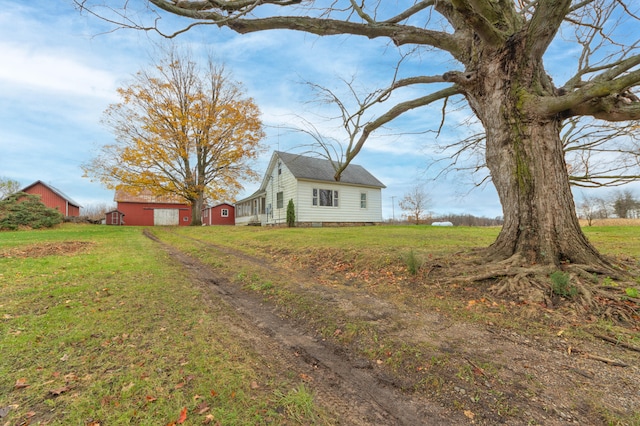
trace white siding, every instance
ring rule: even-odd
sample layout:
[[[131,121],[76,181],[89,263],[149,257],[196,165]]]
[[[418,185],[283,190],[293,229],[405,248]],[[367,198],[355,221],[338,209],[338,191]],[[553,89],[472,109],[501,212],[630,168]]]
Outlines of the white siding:
[[[286,211],[289,200],[293,199],[297,211],[298,204],[296,188],[296,179],[283,162],[280,166],[281,174],[278,173],[278,160],[274,164],[274,168],[267,171],[271,177],[266,187],[266,197],[267,215],[266,224],[277,224],[286,223]],[[283,192],[283,205],[281,209],[277,208],[277,192]],[[298,214],[296,210],[296,220],[298,220]]]
[[[261,216],[262,224],[286,224],[286,211],[289,200],[293,198],[297,222],[337,222],[341,223],[376,222],[382,222],[382,210],[381,189],[330,182],[323,182],[304,180],[297,180],[283,162],[276,157],[270,164],[265,174],[263,182],[265,193],[266,214]],[[334,190],[339,192],[339,207],[312,206],[312,188]],[[283,204],[281,209],[277,208],[277,192],[283,192]],[[367,193],[367,208],[361,208],[361,193]],[[243,224],[244,218],[236,217],[236,225]],[[279,167],[282,173],[277,173]]]
[[[302,222],[382,222],[381,190],[377,188],[361,187],[325,182],[299,181],[298,185],[297,221]],[[312,206],[313,188],[338,191],[339,195],[338,207]],[[362,193],[367,193],[367,207],[362,210],[360,202]]]

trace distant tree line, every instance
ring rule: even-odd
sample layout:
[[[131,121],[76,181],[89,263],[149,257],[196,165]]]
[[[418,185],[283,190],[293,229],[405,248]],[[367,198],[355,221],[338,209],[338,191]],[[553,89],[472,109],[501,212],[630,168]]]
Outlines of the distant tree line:
[[[483,217],[479,217],[469,214],[451,214],[421,217],[417,224],[429,225],[435,222],[450,222],[455,226],[502,226],[504,222],[502,217],[491,218]],[[415,217],[410,215],[403,215],[400,220],[395,220],[389,219],[386,223],[405,224],[416,224]]]
[[[398,205],[403,212],[400,223],[431,224],[434,222],[450,222],[455,226],[501,226],[504,222],[502,217],[491,218],[481,217],[477,217],[470,214],[449,214],[436,216],[428,210],[433,204],[433,199],[426,191],[423,183],[418,183],[405,193]]]
[[[502,217],[491,218],[483,217],[479,217],[469,214],[447,214],[436,217],[435,216],[431,222],[451,222],[455,226],[501,226],[504,222]]]
[[[640,218],[640,200],[629,190],[617,191],[612,195],[608,197],[593,197],[583,196],[582,202],[578,204],[578,214],[581,219],[587,220],[590,226],[594,219],[606,219],[615,217],[623,219],[635,219]]]

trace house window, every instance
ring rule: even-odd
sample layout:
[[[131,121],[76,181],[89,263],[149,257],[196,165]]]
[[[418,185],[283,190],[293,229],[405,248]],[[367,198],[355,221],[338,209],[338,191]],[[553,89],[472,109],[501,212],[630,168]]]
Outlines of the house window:
[[[360,196],[360,205],[361,209],[366,209],[367,207],[367,194],[365,193],[361,193]]]
[[[276,194],[277,207],[278,209],[282,209],[284,207],[283,198],[283,192],[281,191]]]
[[[313,188],[313,193],[312,206],[319,206],[338,207],[339,204],[338,199],[338,191],[323,189],[319,189]]]
[[[229,210],[227,209],[221,209],[221,216],[224,217],[228,217],[229,215]]]

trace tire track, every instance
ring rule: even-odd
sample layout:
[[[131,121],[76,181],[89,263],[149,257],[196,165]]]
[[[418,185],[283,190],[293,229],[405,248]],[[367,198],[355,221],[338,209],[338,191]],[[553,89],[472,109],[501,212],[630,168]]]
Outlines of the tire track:
[[[300,377],[306,378],[319,404],[338,417],[340,425],[455,425],[469,422],[458,413],[450,412],[437,405],[400,392],[397,388],[377,376],[368,362],[349,360],[341,351],[278,315],[275,308],[265,303],[261,296],[242,290],[219,271],[182,252],[145,230],[145,235],[159,244],[171,257],[184,266],[194,280],[214,297],[219,299],[241,315],[234,315],[230,327],[239,335],[250,342],[253,349],[281,372],[288,370],[293,371]],[[269,262],[242,252],[195,239],[180,236],[195,242],[213,255],[237,257],[274,273],[291,275],[290,271],[282,271]]]

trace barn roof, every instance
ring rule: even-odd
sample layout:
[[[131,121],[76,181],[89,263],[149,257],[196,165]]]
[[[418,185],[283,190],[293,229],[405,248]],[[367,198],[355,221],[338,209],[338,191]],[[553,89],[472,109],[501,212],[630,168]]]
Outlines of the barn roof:
[[[65,193],[49,184],[47,184],[40,180],[38,180],[33,183],[23,188],[18,192],[26,192],[28,189],[40,184],[47,188],[51,191],[56,194],[62,198],[70,204],[76,207],[81,207],[79,203],[78,203],[72,199],[67,195]]]
[[[114,201],[119,202],[145,203],[164,204],[186,204],[186,201],[182,198],[173,194],[156,195],[151,191],[147,189],[143,189],[139,190],[135,188],[121,188],[116,190]]]
[[[329,160],[276,151],[273,155],[281,159],[286,166],[297,179],[311,180],[332,182],[336,183],[334,178],[335,172],[334,163]],[[381,188],[387,187],[363,167],[355,164],[350,164],[341,175],[339,183],[358,185]]]

